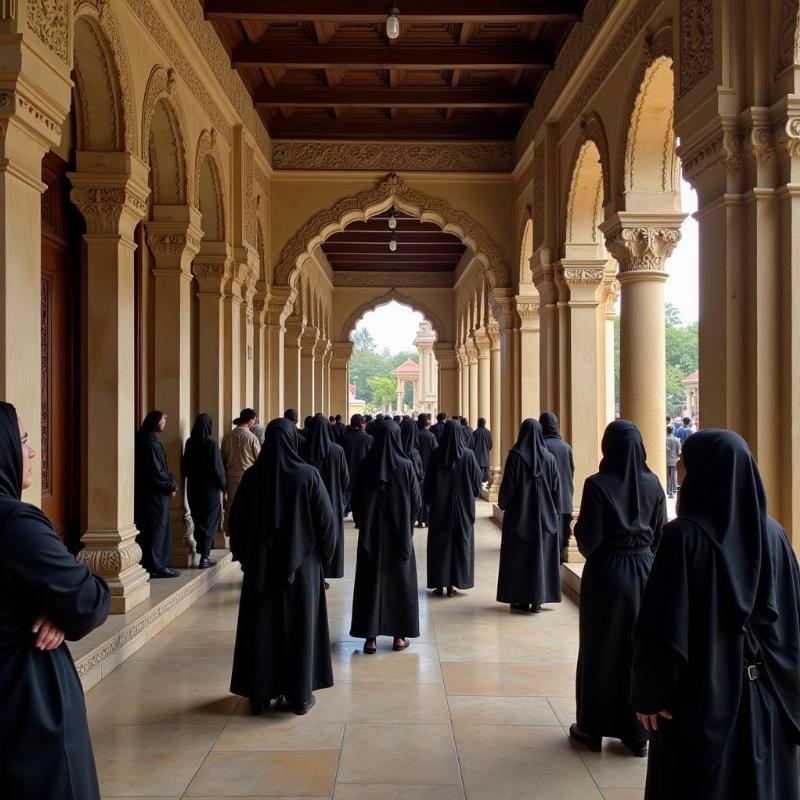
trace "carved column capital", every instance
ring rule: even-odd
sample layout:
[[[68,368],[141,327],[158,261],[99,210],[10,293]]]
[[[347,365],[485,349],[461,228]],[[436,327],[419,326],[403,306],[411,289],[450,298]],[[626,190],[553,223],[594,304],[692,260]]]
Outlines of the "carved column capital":
[[[666,280],[666,261],[672,254],[680,239],[680,227],[686,215],[682,213],[643,215],[628,214],[620,212],[600,225],[606,239],[606,248],[618,261],[621,281],[633,273],[661,273]]]
[[[201,294],[216,294],[222,297],[224,293],[223,289],[225,282],[229,277],[230,263],[226,260],[209,260],[206,258],[196,258],[192,266],[192,271],[198,283],[199,290]]]
[[[162,221],[154,220],[146,223],[147,243],[155,258],[155,265],[154,274],[180,271],[187,277],[191,277],[191,261],[201,250],[202,230],[191,221]]]
[[[468,338],[464,345],[464,349],[467,365],[473,365],[477,364],[478,358],[478,350],[472,338]],[[472,336],[474,336],[473,332]]]
[[[354,343],[350,341],[348,342],[335,342],[331,343],[331,366],[335,369],[342,369],[347,368],[354,349]]]
[[[498,323],[493,321],[486,325],[486,330],[490,343],[490,350],[499,350],[501,342],[500,327]]]
[[[319,339],[319,331],[316,327],[309,325],[303,331],[300,338],[300,344],[303,349],[303,355],[313,356]]]
[[[491,342],[487,328],[482,328],[475,331],[472,336],[475,348],[476,348],[478,358],[488,358],[490,354]]]

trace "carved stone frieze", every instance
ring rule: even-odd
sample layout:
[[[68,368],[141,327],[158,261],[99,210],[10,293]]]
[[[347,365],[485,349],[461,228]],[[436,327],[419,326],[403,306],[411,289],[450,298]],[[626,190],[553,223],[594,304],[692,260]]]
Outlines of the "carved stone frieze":
[[[745,156],[749,162],[753,163],[758,166],[766,166],[771,164],[776,153],[776,148],[771,127],[759,126],[754,126],[750,130],[746,139]]]
[[[77,557],[79,561],[89,567],[92,572],[102,577],[116,577],[127,570],[137,565],[141,559],[142,553],[140,546],[133,540],[126,545],[118,548],[112,547],[105,549],[84,548],[79,553]]]
[[[545,232],[545,193],[546,189],[545,182],[545,147],[544,142],[540,141],[535,146],[533,160],[533,205],[532,212],[534,248],[539,248],[544,244]]]
[[[382,170],[485,172],[511,172],[514,167],[514,147],[512,143],[410,143],[398,142],[387,148],[383,143],[361,142],[331,142],[277,141],[272,144],[272,165],[275,170]]]
[[[14,115],[35,131],[48,142],[55,143],[59,142],[61,138],[61,126],[49,113],[25,97],[21,92],[12,90],[2,90],[0,94],[0,119],[6,119]]]
[[[28,0],[27,9],[27,21],[29,29],[66,65],[70,66],[71,46],[70,0]]]
[[[569,288],[593,286],[599,286],[605,278],[605,272],[603,268],[587,267],[575,268],[577,267],[568,267],[563,269],[563,279]]]
[[[431,288],[450,288],[454,285],[452,273],[438,272],[397,272],[375,271],[334,271],[333,276],[333,283],[335,287],[384,287],[400,286],[406,288],[414,287]]]
[[[79,208],[85,219],[88,234],[119,234],[122,216],[126,213],[135,219],[143,219],[147,211],[146,196],[138,193],[128,187],[118,186],[103,186],[97,187],[77,186],[71,190],[70,199]]]
[[[244,200],[245,206],[244,212],[245,233],[245,237],[248,242],[255,247],[257,240],[257,226],[256,209],[254,187],[254,152],[252,147],[246,144],[244,150],[244,184],[245,196]]]
[[[540,304],[535,302],[518,302],[516,304],[516,310],[518,315],[521,320],[537,320],[540,315]]]
[[[147,244],[156,256],[169,256],[180,257],[187,253],[191,258],[199,252],[201,244],[200,237],[189,232],[162,232],[148,231],[147,238]]]
[[[714,35],[713,0],[680,0],[680,50],[679,97],[684,96],[712,71],[714,64]]]
[[[607,249],[618,261],[621,275],[627,272],[655,271],[664,272],[666,265],[666,261],[672,254],[680,239],[681,235],[679,227],[657,227],[633,226],[619,228],[606,238]]]
[[[219,292],[221,296],[224,282],[229,275],[229,268],[224,263],[216,262],[208,262],[200,261],[196,259],[193,263],[192,268],[193,273],[198,282],[201,291]]]
[[[777,72],[781,72],[788,67],[800,62],[800,23],[800,3],[796,0],[781,0],[778,20],[776,26],[776,60]]]

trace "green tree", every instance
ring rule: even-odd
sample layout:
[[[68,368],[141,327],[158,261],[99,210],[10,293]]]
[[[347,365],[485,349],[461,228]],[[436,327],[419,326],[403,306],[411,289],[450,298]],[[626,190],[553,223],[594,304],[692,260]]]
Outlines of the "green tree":
[[[374,353],[376,348],[374,340],[371,334],[367,328],[360,328],[355,331],[353,337],[354,347],[355,351]]]
[[[375,376],[368,379],[368,385],[371,395],[371,401],[374,406],[385,408],[392,408],[396,399],[396,381],[393,377],[383,376]]]

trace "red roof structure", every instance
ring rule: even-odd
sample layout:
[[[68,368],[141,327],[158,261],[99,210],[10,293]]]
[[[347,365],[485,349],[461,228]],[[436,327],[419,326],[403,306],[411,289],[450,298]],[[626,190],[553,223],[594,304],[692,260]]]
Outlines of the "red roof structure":
[[[699,382],[699,370],[692,373],[683,380],[683,384],[695,383]]]
[[[396,377],[411,376],[415,376],[419,375],[420,369],[418,364],[409,358],[404,362],[393,372]]]

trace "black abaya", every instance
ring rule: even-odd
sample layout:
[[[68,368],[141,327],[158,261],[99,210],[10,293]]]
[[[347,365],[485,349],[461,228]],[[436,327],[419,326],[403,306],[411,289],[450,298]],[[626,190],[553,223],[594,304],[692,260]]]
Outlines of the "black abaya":
[[[424,476],[427,470],[432,452],[438,447],[438,441],[436,437],[429,429],[419,426],[418,433],[418,448],[422,464],[423,484],[424,486]],[[418,523],[427,525],[429,518],[429,505],[424,502],[418,516]]]
[[[331,430],[334,442],[339,445],[342,445],[347,433],[347,426],[340,420],[333,423]]]
[[[369,639],[384,635],[400,638],[414,638],[419,636],[419,620],[416,563],[412,536],[414,520],[421,504],[420,490],[412,463],[405,457],[401,447],[399,426],[393,422],[386,422],[376,427],[375,443],[363,462],[359,479],[353,488],[352,501],[354,515],[360,522],[351,629],[351,636]]]
[[[483,481],[489,481],[489,471],[491,463],[490,452],[493,448],[493,444],[491,432],[484,426],[480,426],[472,432],[471,441],[471,448],[475,454],[476,458],[481,469],[482,477]]]
[[[177,490],[176,480],[168,468],[166,454],[159,438],[157,424],[164,415],[159,412],[150,412],[136,435],[135,453],[134,521],[139,533],[137,540],[142,550],[142,566],[150,573],[158,572],[169,565],[171,548],[170,537],[170,501],[172,493]]]
[[[568,546],[572,515],[574,508],[574,474],[575,470],[573,452],[571,446],[562,439],[559,430],[559,422],[557,416],[551,412],[544,412],[539,419],[542,429],[546,447],[555,459],[560,481],[560,500],[559,513],[561,517],[560,530],[561,528],[560,545],[563,548]]]
[[[561,601],[558,512],[560,486],[555,461],[545,446],[539,423],[531,418],[523,422],[516,445],[508,454],[498,499],[499,507],[504,510],[497,594],[497,602],[528,606]]]
[[[657,478],[648,468],[640,433],[632,423],[620,420],[609,424],[603,438],[600,471],[585,481],[575,535],[580,551],[586,558],[581,584],[579,629],[580,641],[576,680],[577,724],[581,732],[589,736],[603,736],[622,739],[633,744],[645,741],[646,733],[637,720],[630,702],[630,674],[633,656],[631,635],[636,619],[666,518],[664,492]]]
[[[798,756],[800,741],[800,574],[794,553],[780,525],[767,515],[766,499],[757,467],[741,437],[727,431],[706,430],[689,437],[684,450],[685,475],[676,520],[666,526],[634,631],[635,645],[631,701],[642,714],[672,713],[673,720],[660,718],[651,742],[646,793],[648,800],[682,797],[688,800],[725,800],[742,797],[748,800],[796,800],[800,795]]]
[[[227,491],[227,478],[219,446],[212,436],[212,420],[208,414],[200,414],[195,421],[191,434],[185,445],[182,464],[182,474],[187,483],[187,498],[194,525],[194,535],[197,551],[201,558],[208,558],[219,525],[221,510],[221,493]]]
[[[62,630],[68,640],[78,640],[102,623],[109,612],[109,589],[102,579],[93,575],[85,565],[78,564],[54,532],[51,523],[39,509],[20,501],[22,482],[22,454],[16,412],[7,403],[0,403],[0,685],[4,693],[0,702],[0,795],[9,798],[48,800],[100,800],[100,796],[87,721],[82,687],[66,643],[51,651],[37,650],[31,627],[34,620],[41,614]]]
[[[480,494],[481,482],[480,468],[472,451],[465,447],[462,432],[464,428],[451,419],[446,424],[440,445],[431,455],[423,486],[423,501],[430,506],[429,529],[427,547],[427,586],[431,589],[449,587],[466,589],[474,586],[474,542],[475,498]]]
[[[350,509],[352,489],[357,479],[357,473],[359,466],[373,445],[373,437],[360,428],[349,427],[342,445],[347,463],[350,479],[348,489],[346,493],[346,509]]]
[[[446,425],[446,421],[438,421],[431,426],[430,430],[433,434],[440,444]]]
[[[282,696],[294,704],[308,703],[314,690],[334,685],[322,564],[330,560],[335,546],[335,521],[328,495],[317,469],[303,462],[297,454],[297,429],[287,420],[273,420],[266,430],[265,445],[255,465],[245,473],[232,506],[229,524],[233,557],[241,562],[244,573],[236,636],[231,691],[260,703]]]
[[[344,574],[344,535],[345,495],[349,489],[350,478],[345,455],[343,448],[332,441],[332,429],[327,419],[321,415],[316,415],[308,427],[306,442],[300,447],[301,458],[318,469],[328,493],[334,515],[336,528],[336,543],[332,560],[324,565],[324,574],[326,578],[342,578]]]

